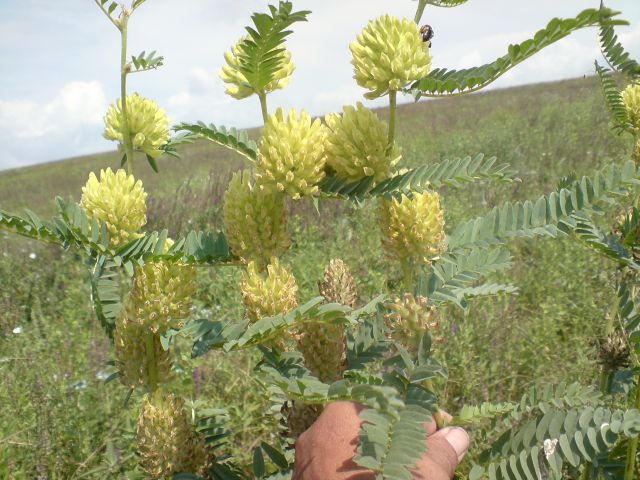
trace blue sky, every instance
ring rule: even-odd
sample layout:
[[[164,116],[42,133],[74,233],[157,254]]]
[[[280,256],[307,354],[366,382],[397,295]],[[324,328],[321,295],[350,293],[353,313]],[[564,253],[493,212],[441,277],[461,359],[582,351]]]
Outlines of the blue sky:
[[[112,149],[116,145],[101,138],[103,114],[119,93],[119,34],[91,0],[0,0],[0,170]],[[129,88],[155,100],[167,110],[172,122],[201,120],[227,126],[248,127],[261,124],[260,108],[255,98],[239,101],[227,97],[217,74],[223,63],[223,52],[241,36],[250,13],[264,10],[269,2],[254,0],[148,0],[131,19],[130,54],[156,49],[165,59],[166,65],[157,71],[131,76]],[[417,3],[409,0],[294,0],[294,8],[313,10],[309,23],[296,24],[288,44],[297,67],[289,88],[269,96],[270,106],[305,108],[315,116],[340,109],[342,105],[363,101],[362,90],[353,82],[348,45],[368,20],[384,13],[412,17]],[[427,8],[422,22],[431,24],[436,32],[432,49],[435,67],[460,68],[482,64],[504,54],[508,44],[522,41],[547,23],[550,18],[574,16],[584,8],[598,7],[598,0],[470,0],[466,5],[452,9]],[[595,28],[570,36],[519,66],[493,84],[493,88],[593,74],[593,60],[599,56]],[[640,56],[640,0],[609,0],[608,6],[621,10],[631,26],[617,29],[623,43],[636,59]],[[366,103],[372,107],[383,104],[379,101]]]

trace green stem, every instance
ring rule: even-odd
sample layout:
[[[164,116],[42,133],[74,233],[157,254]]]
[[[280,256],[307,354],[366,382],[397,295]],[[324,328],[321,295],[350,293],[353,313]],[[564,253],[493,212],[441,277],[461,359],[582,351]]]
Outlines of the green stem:
[[[145,343],[147,366],[148,371],[149,387],[150,391],[153,392],[157,389],[158,383],[158,375],[156,361],[154,339],[154,334],[150,332],[146,334]]]
[[[395,138],[396,115],[397,105],[397,91],[391,90],[389,93],[389,119],[388,142],[388,148],[392,148]]]
[[[401,266],[403,274],[403,278],[404,288],[406,292],[413,293],[413,270],[410,258],[401,261]]]
[[[609,337],[614,329],[615,320],[618,314],[619,302],[617,296],[616,296],[608,314],[607,323],[605,333],[605,337]],[[612,379],[612,372],[608,370],[606,366],[602,366],[602,371],[600,377],[600,391],[605,395],[609,393],[610,386]]]
[[[133,175],[133,145],[128,125],[128,116],[126,100],[127,92],[126,82],[129,68],[127,62],[127,36],[129,15],[129,11],[123,10],[121,21],[121,94],[121,107],[123,135],[123,143],[125,148],[128,173]]]
[[[625,471],[624,480],[633,480],[635,477],[635,465],[638,443],[639,437],[630,438],[627,450],[626,459],[626,466]],[[638,379],[636,383],[636,392],[635,403],[634,407],[637,409],[640,409],[640,379]]]
[[[267,106],[267,99],[266,94],[267,93],[263,92],[258,93],[258,94],[260,101],[262,115],[264,124],[266,124],[268,120],[269,116]]]
[[[419,24],[426,6],[427,4],[427,0],[419,0],[419,1],[416,13],[414,19],[415,24]]]

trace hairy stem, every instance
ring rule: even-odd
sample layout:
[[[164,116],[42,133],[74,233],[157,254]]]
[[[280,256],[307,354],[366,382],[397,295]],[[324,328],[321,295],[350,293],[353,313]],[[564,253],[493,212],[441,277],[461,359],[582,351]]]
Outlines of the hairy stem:
[[[417,25],[420,21],[424,12],[425,8],[427,4],[427,0],[419,0],[417,10],[415,15],[414,20]]]
[[[154,334],[150,332],[146,334],[145,343],[146,354],[148,374],[149,384],[149,388],[152,393],[157,389],[158,383],[158,376],[156,362],[154,339]]]
[[[261,91],[258,95],[260,100],[261,110],[264,124],[266,124],[268,120],[269,117],[267,105],[267,100],[266,93]]]
[[[403,278],[404,288],[406,292],[413,293],[413,269],[412,264],[410,259],[406,259],[401,262],[401,266],[403,274]]]
[[[388,149],[392,148],[395,138],[396,111],[397,109],[397,91],[391,90],[389,93],[389,119],[388,142]]]
[[[126,100],[127,94],[127,89],[126,85],[128,72],[129,68],[127,62],[127,39],[129,12],[124,8],[121,17],[121,105],[122,122],[123,134],[123,142],[125,147],[127,168],[129,174],[133,174],[133,145],[128,125],[128,116]]]
[[[630,439],[628,445],[626,457],[626,464],[625,471],[624,480],[633,480],[635,477],[635,466],[638,443],[639,437],[637,436]],[[636,383],[636,392],[634,408],[640,409],[640,378]]]

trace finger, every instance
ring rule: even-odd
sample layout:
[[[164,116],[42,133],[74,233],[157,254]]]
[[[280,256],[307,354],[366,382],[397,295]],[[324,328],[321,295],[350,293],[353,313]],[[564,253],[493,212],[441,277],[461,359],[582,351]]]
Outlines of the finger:
[[[447,427],[434,434],[431,438],[435,436],[443,436],[449,445],[455,452],[458,463],[465,457],[470,445],[470,439],[467,433],[463,428],[457,427]]]
[[[438,425],[446,425],[452,420],[452,416],[446,412],[442,410],[438,410],[430,420],[425,426],[428,435],[434,434],[438,429]]]
[[[447,427],[428,437],[427,441],[428,447],[427,451],[417,463],[414,473],[414,478],[424,480],[451,480],[460,461],[464,456],[469,446],[469,440],[468,436],[464,430],[460,428]]]

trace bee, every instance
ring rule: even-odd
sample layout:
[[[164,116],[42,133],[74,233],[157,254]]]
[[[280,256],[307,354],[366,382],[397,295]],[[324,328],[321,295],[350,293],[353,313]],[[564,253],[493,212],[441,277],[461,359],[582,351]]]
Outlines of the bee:
[[[420,33],[422,36],[422,40],[427,43],[429,48],[431,47],[431,40],[434,36],[434,32],[433,28],[429,25],[423,25],[420,29]]]

